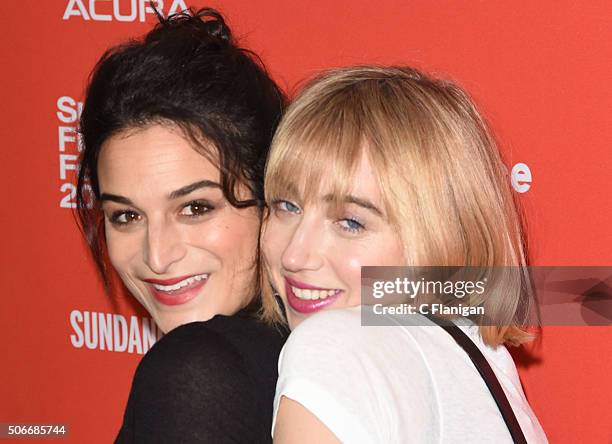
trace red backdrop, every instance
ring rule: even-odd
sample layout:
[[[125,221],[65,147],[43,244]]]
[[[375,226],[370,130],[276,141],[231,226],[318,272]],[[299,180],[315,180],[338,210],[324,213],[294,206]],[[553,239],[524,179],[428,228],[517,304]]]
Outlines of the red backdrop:
[[[510,167],[523,162],[516,186],[527,209],[534,265],[612,265],[612,202],[610,198],[612,90],[609,83],[612,70],[612,3],[605,1],[474,2],[444,1],[313,1],[301,2],[228,0],[194,4],[215,6],[225,13],[244,44],[259,53],[281,85],[291,91],[298,81],[326,67],[371,62],[415,65],[459,82],[471,92],[496,130]],[[117,431],[135,366],[156,333],[144,313],[122,294],[112,300],[104,294],[75,225],[70,203],[77,148],[74,127],[88,72],[106,47],[147,31],[154,19],[143,0],[27,0],[3,4],[1,54],[5,104],[0,111],[2,119],[1,181],[4,205],[0,225],[6,245],[1,249],[3,294],[0,319],[3,330],[0,422],[61,422],[70,425],[70,442],[110,442]],[[552,442],[610,442],[612,438],[612,379],[612,327],[545,327],[542,338],[533,348],[535,360],[521,359],[520,374],[530,401]],[[162,8],[166,13],[182,6],[182,1],[164,0]]]

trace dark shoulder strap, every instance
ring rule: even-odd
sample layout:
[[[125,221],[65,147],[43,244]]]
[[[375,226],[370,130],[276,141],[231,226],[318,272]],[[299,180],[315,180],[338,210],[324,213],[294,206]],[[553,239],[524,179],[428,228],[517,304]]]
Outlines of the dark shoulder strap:
[[[523,433],[519,423],[505,394],[494,372],[485,357],[477,346],[473,342],[460,328],[455,325],[450,325],[439,319],[432,316],[427,316],[430,320],[442,328],[463,348],[470,358],[486,384],[498,407],[513,439],[514,443],[519,444],[527,444],[527,441]]]

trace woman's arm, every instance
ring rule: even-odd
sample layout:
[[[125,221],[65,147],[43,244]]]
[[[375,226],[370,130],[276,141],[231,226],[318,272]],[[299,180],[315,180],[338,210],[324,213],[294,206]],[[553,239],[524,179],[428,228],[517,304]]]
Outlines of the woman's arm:
[[[335,435],[314,415],[299,403],[295,401],[283,396],[280,401],[275,427],[273,433],[274,443],[281,444],[289,443],[292,444],[306,444],[314,442],[324,444],[335,444],[340,442]]]
[[[356,443],[387,442],[389,415],[380,407],[384,401],[379,398],[379,390],[384,390],[386,369],[379,368],[376,362],[378,358],[377,351],[384,353],[384,340],[381,348],[378,339],[372,340],[370,331],[361,327],[361,312],[358,308],[345,310],[331,310],[317,314],[305,320],[293,330],[284,347],[279,360],[279,377],[277,382],[274,409],[273,433],[274,441],[282,443],[305,442],[347,442]],[[374,361],[369,359],[372,353]]]

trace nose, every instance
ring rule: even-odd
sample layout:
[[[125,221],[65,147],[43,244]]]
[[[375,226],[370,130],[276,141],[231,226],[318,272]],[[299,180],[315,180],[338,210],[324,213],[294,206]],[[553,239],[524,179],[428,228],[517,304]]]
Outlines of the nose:
[[[323,227],[316,221],[303,218],[298,225],[297,224],[281,257],[281,263],[284,269],[291,272],[297,272],[303,270],[317,270],[322,267],[323,263],[322,251],[324,234]]]
[[[178,262],[186,255],[186,248],[185,243],[182,239],[179,231],[172,224],[165,221],[154,221],[148,223],[146,237],[144,242],[143,251],[144,261],[154,273],[161,275],[170,271],[173,264]]]

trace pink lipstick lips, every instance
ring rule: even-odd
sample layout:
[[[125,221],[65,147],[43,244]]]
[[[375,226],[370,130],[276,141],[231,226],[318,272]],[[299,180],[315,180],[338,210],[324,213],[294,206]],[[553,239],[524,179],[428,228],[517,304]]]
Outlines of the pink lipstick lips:
[[[337,289],[326,289],[299,282],[285,277],[285,286],[288,304],[297,312],[308,314],[318,311],[334,303],[338,298],[342,291]]]
[[[163,280],[159,279],[146,279],[143,281],[148,283],[152,294],[156,300],[165,305],[181,305],[191,300],[197,296],[199,291],[206,283],[208,279],[208,274],[201,274],[197,275],[191,275],[168,279]]]

